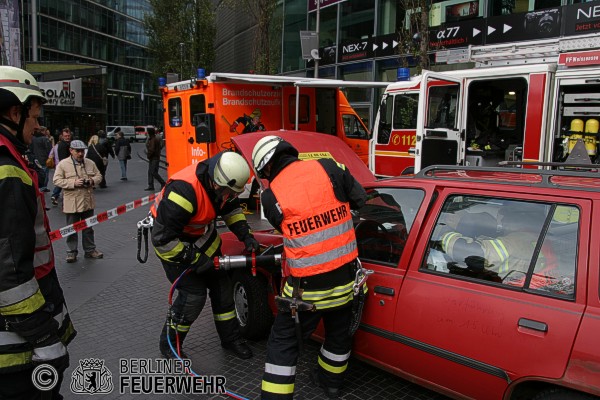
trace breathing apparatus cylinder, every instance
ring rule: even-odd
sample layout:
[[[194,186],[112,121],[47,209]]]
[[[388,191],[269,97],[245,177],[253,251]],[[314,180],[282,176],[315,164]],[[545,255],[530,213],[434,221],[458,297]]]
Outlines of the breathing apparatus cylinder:
[[[585,131],[584,140],[586,149],[589,156],[595,156],[597,153],[597,146],[598,140],[597,136],[599,129],[599,121],[593,118],[589,118],[585,123]]]
[[[568,143],[568,153],[570,153],[575,145],[579,139],[583,139],[584,124],[583,120],[579,119],[573,119],[571,122]]]

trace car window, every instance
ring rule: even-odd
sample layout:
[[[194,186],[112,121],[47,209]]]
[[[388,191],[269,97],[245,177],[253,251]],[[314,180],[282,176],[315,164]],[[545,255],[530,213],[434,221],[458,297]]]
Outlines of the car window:
[[[360,260],[388,264],[396,267],[403,252],[408,235],[425,194],[421,189],[379,188],[375,190],[371,188],[368,192],[368,200],[364,206],[354,213],[353,218]]]
[[[368,139],[368,133],[355,115],[349,114],[344,114],[342,117],[343,119],[345,135],[346,137],[354,139]]]
[[[499,198],[455,195],[446,200],[434,228],[423,265],[423,269],[455,277],[469,278],[487,283],[494,283],[507,287],[567,298],[574,298],[579,219],[579,210],[576,206],[511,200]]]

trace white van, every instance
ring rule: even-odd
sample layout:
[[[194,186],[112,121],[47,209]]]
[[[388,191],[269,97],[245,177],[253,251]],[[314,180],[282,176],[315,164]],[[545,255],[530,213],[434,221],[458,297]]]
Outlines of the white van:
[[[114,142],[116,139],[116,134],[115,132],[116,128],[120,128],[122,133],[123,133],[125,139],[127,139],[131,142],[135,141],[135,131],[134,126],[106,126],[106,129],[107,137],[110,142]]]

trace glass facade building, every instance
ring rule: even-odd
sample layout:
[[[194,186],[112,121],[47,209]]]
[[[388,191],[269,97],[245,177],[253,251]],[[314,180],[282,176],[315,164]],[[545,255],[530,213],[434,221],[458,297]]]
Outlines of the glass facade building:
[[[23,51],[25,64],[47,64],[61,66],[66,73],[77,77],[77,64],[97,66],[102,76],[89,77],[83,81],[84,103],[82,114],[91,115],[92,122],[77,116],[78,110],[63,111],[67,116],[62,123],[76,129],[80,126],[83,136],[107,125],[161,125],[161,107],[156,85],[151,76],[147,48],[148,41],[142,21],[145,14],[151,12],[148,0],[29,0],[23,2],[22,16],[24,37]],[[54,68],[54,78],[63,79],[72,78],[68,76],[62,77]],[[96,87],[100,84],[105,89],[101,91],[90,89],[90,85]],[[85,96],[91,91],[96,97]],[[57,110],[47,107],[49,113]]]
[[[525,43],[532,40],[551,40],[600,32],[600,15],[597,11],[600,1],[574,0],[431,0],[427,33],[421,32],[417,37],[418,0],[343,0],[319,0],[322,5],[319,11],[319,62],[318,77],[367,81],[396,81],[398,67],[416,66],[414,49],[418,37],[428,39],[430,69],[437,71],[470,68],[475,67],[466,57],[468,46],[489,46],[511,43]],[[280,74],[315,77],[314,62],[303,60],[300,42],[300,31],[317,31],[316,2],[304,0],[279,0],[278,17],[282,20],[281,33],[281,57],[278,69]],[[345,91],[352,105],[371,128],[381,90],[349,89]],[[253,36],[251,28],[233,32],[229,27],[227,34],[217,42],[217,54],[221,45],[225,48],[243,42],[251,46]],[[225,72],[244,72],[249,70],[251,60],[238,60],[233,64],[221,64],[217,58],[215,70]],[[235,25],[233,18],[223,22]],[[444,60],[437,52],[446,54]],[[407,51],[410,44],[414,50]]]

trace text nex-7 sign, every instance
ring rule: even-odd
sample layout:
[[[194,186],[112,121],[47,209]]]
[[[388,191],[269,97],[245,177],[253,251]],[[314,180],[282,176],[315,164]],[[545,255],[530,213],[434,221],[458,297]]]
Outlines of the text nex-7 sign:
[[[568,36],[573,35],[578,35],[596,32],[600,31],[600,4],[596,2],[592,3],[585,3],[567,6],[565,6],[565,22],[564,35]]]
[[[321,9],[344,1],[346,0],[320,0],[320,4],[319,8]],[[308,0],[308,12],[312,12],[317,10],[317,4],[319,0]]]

